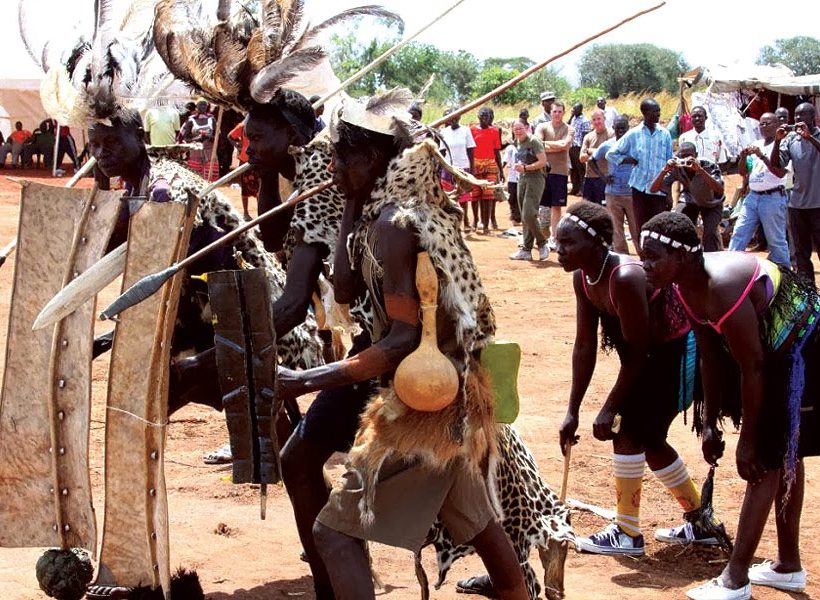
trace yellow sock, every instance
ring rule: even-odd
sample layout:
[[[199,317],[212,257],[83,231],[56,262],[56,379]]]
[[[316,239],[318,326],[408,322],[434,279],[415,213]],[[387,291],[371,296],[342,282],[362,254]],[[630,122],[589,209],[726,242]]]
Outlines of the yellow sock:
[[[679,456],[675,461],[666,467],[657,471],[652,471],[676,499],[686,513],[700,507],[701,501],[700,491],[699,490],[689,475],[688,471]]]
[[[643,472],[644,474],[645,455],[642,453],[634,455],[613,454],[613,461],[617,504],[616,513],[616,523],[624,533],[632,537],[640,536],[640,504]]]

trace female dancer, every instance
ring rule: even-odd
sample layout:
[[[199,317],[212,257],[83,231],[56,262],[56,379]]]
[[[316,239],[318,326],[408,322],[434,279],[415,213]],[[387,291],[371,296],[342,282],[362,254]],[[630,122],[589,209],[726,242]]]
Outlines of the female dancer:
[[[815,289],[797,278],[794,273],[765,260],[739,252],[702,253],[694,225],[683,214],[663,213],[646,222],[642,231],[642,255],[648,280],[658,287],[673,283],[693,325],[701,353],[704,389],[703,426],[703,455],[713,465],[722,455],[723,449],[717,420],[724,415],[743,419],[736,451],[737,471],[747,483],[733,554],[720,576],[688,592],[688,597],[698,600],[751,598],[751,583],[791,591],[803,591],[807,576],[801,565],[799,550],[799,529],[804,487],[803,456],[820,454],[817,400],[820,389],[816,368],[820,350],[816,326],[820,318],[820,297]],[[778,542],[778,561],[749,566],[775,499]],[[727,351],[737,368],[727,371],[725,358]]]
[[[580,549],[593,553],[639,555],[645,553],[639,518],[642,479],[645,462],[687,512],[700,508],[700,493],[679,456],[666,440],[669,427],[676,415],[690,404],[694,385],[694,343],[686,317],[670,289],[654,290],[649,284],[639,261],[609,251],[614,227],[605,207],[583,201],[570,206],[557,231],[558,259],[565,271],[572,271],[577,304],[577,328],[572,360],[573,378],[567,414],[560,430],[561,447],[577,442],[579,408],[592,376],[596,359],[598,322],[602,325],[604,350],[615,349],[622,363],[616,382],[593,424],[593,435],[600,440],[612,439],[617,503],[617,520],[602,531],[579,541]],[[656,530],[656,540],[672,543],[717,544],[717,539],[696,524],[686,523],[677,527]],[[620,427],[613,428],[616,416],[620,414]]]

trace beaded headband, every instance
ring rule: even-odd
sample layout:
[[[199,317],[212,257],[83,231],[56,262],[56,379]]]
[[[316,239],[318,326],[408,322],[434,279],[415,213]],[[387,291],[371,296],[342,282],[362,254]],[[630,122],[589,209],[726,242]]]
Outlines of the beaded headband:
[[[594,238],[600,238],[602,242],[606,247],[607,243],[600,237],[598,233],[593,227],[583,220],[577,216],[573,214],[566,214],[563,219],[568,219],[577,225],[591,236]]]
[[[641,244],[648,238],[656,240],[675,249],[684,249],[686,252],[695,253],[702,250],[703,248],[701,244],[694,246],[682,243],[667,236],[654,231],[643,230],[641,233]]]

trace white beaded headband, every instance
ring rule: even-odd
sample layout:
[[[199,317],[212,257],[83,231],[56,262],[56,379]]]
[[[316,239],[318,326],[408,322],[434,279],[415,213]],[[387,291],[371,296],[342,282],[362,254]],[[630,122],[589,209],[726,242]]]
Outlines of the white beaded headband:
[[[675,249],[684,249],[686,252],[695,253],[702,250],[703,248],[701,244],[694,246],[682,243],[667,236],[654,231],[643,230],[641,233],[641,243],[643,244],[646,239],[649,238],[656,240]]]
[[[594,238],[596,237],[600,237],[597,231],[593,227],[583,220],[577,216],[573,214],[567,214],[563,217],[569,220],[576,224]],[[600,238],[602,242],[605,246],[607,245],[603,238]]]

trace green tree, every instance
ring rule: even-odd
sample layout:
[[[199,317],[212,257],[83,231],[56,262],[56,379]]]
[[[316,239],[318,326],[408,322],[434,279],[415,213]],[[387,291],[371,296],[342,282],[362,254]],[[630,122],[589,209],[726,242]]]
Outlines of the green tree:
[[[820,40],[807,36],[796,36],[796,37],[777,39],[773,45],[767,45],[760,49],[757,61],[758,64],[773,64],[780,63],[790,68],[797,76],[820,73]]]
[[[578,64],[581,87],[597,87],[605,90],[608,96],[616,97],[625,93],[646,91],[657,92],[664,90],[673,91],[677,89],[676,77],[690,68],[681,54],[665,48],[661,48],[650,44],[606,44],[594,45],[585,51]]]

